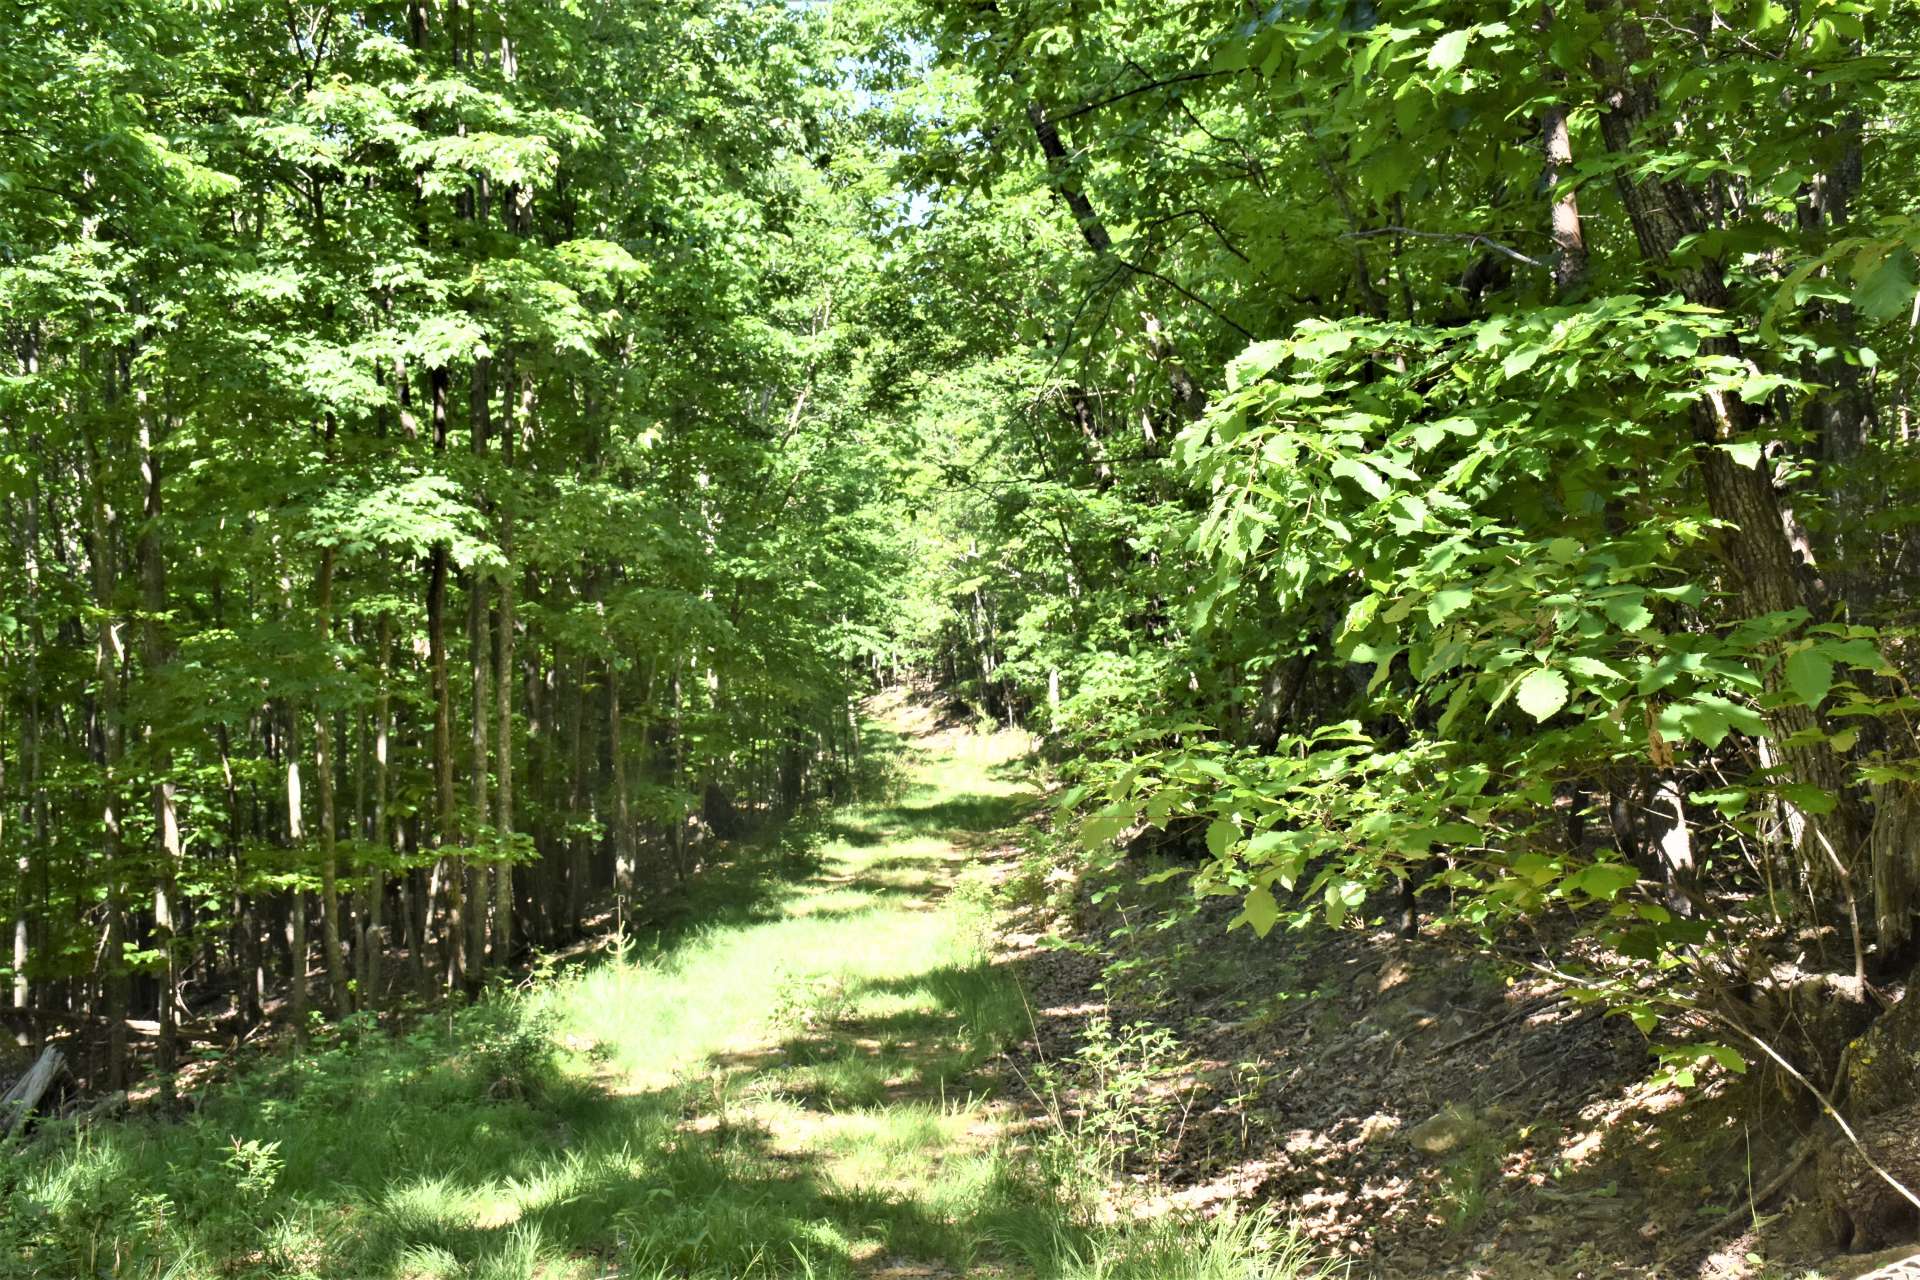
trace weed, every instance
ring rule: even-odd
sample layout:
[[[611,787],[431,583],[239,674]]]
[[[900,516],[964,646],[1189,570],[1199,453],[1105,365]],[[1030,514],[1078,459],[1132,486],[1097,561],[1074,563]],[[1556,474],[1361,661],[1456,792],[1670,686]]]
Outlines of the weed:
[[[852,998],[843,975],[808,976],[804,975],[789,975],[775,984],[768,1022],[773,1028],[790,1033],[813,1035],[830,1033],[847,1018],[852,1006]]]
[[[1023,1242],[1026,1259],[1038,1274],[1060,1280],[1334,1280],[1346,1271],[1320,1259],[1309,1243],[1268,1209],[1240,1213],[1230,1209],[1210,1220],[1171,1216],[1081,1231],[1057,1227],[1037,1240]]]
[[[1502,1150],[1500,1140],[1489,1130],[1469,1140],[1442,1166],[1434,1195],[1448,1229],[1456,1234],[1464,1234],[1477,1224],[1485,1214],[1497,1179]]]
[[[529,1012],[511,1001],[494,999],[462,1012],[459,1035],[467,1047],[470,1069],[488,1098],[523,1101],[541,1097],[559,1078],[558,1047],[554,1035],[556,1021],[552,1012],[541,1010]]]
[[[279,1155],[280,1142],[265,1142],[255,1139],[232,1138],[230,1152],[223,1162],[230,1175],[233,1189],[242,1199],[251,1202],[262,1202],[270,1196],[284,1167],[284,1162]]]
[[[1080,1052],[1060,1063],[1044,1063],[1035,1071],[1034,1092],[1053,1122],[1038,1154],[1050,1181],[1078,1199],[1094,1198],[1129,1162],[1157,1171],[1169,1146],[1171,1124],[1182,1103],[1174,1081],[1188,1067],[1175,1036],[1168,1029],[1137,1021],[1119,1027],[1104,1013],[1089,1022]]]

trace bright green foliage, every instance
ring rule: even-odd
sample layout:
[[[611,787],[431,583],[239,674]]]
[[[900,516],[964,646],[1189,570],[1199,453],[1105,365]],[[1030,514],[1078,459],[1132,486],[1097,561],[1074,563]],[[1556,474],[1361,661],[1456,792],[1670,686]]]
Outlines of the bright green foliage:
[[[32,4],[0,38],[0,431],[2,900],[17,926],[7,961],[23,1016],[87,1027],[110,1079],[126,1073],[128,1018],[151,1014],[170,1069],[180,1015],[254,1018],[266,968],[285,970],[296,1023],[316,939],[335,1012],[394,987],[376,957],[468,987],[525,939],[561,941],[608,890],[619,918],[707,856],[695,821],[730,829],[847,786],[853,694],[910,666],[986,718],[1042,729],[1074,783],[1066,804],[1094,849],[1162,827],[1189,845],[1197,891],[1238,895],[1247,926],[1384,920],[1398,886],[1463,932],[1638,1013],[1708,1002],[1729,1019],[1772,1017],[1754,979],[1791,960],[1897,979],[1920,950],[1920,762],[1911,727],[1916,259],[1913,12],[1880,0],[1647,7],[1354,0],[1148,5],[1135,0],[537,5],[421,0],[353,7]],[[1832,1043],[1789,1045],[1824,1075]],[[1795,938],[1838,939],[1811,961]]]
[[[1834,927],[1834,964],[1899,975],[1913,959],[1920,867],[1912,858],[1912,482],[1905,386],[1913,361],[1912,88],[1890,71],[1912,56],[1912,12],[1874,3],[1664,7],[1331,3],[1181,6],[1024,0],[991,6],[923,5],[901,29],[935,32],[928,73],[905,95],[901,175],[923,193],[924,217],[898,234],[900,284],[927,318],[916,407],[955,486],[923,551],[940,555],[908,634],[966,697],[1045,727],[1078,783],[1062,801],[1094,852],[1150,826],[1188,835],[1196,891],[1239,895],[1249,927],[1381,918],[1394,885],[1428,885],[1427,909],[1514,954],[1639,1011],[1710,1000],[1757,1031],[1794,1036],[1727,988],[1788,955],[1791,926]]]
[[[821,25],[787,4],[206,6],[143,0],[129,8],[32,4],[0,39],[0,332],[0,497],[6,520],[1,914],[25,922],[1,961],[21,1006],[108,1020],[252,1012],[251,971],[274,919],[314,930],[336,1010],[370,996],[380,939],[469,985],[523,938],[562,939],[609,888],[624,906],[693,871],[687,824],[737,825],[843,787],[853,746],[849,707],[883,623],[896,560],[876,511],[888,470],[858,420],[870,339],[841,321],[873,258],[864,236],[873,186]],[[183,966],[200,954],[212,965],[190,1009],[174,1007]]]

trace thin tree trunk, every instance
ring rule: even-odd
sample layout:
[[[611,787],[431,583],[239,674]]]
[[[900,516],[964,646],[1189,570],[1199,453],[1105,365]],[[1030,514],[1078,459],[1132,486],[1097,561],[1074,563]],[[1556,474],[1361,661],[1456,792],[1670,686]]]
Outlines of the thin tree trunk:
[[[161,953],[157,1015],[159,1034],[156,1066],[162,1098],[171,1103],[178,1056],[176,1013],[179,980],[175,919],[176,878],[182,855],[170,746],[162,744],[154,754],[153,800],[157,862],[153,901],[153,948]],[[136,393],[139,453],[144,483],[144,518],[137,546],[145,616],[142,623],[142,650],[149,680],[154,678],[169,660],[160,620],[166,610],[165,568],[159,538],[162,513],[162,473],[154,441],[153,414],[144,389]]]
[[[369,872],[367,926],[364,944],[365,999],[378,1002],[384,991],[381,969],[388,941],[385,920],[387,886],[385,865],[379,860],[390,854],[389,817],[390,773],[389,754],[392,725],[391,688],[392,614],[383,611],[378,619],[376,641],[378,670],[375,715],[374,757],[374,786],[371,840],[377,857]]]
[[[569,936],[578,930],[586,904],[589,863],[584,828],[591,815],[587,811],[587,779],[590,760],[587,736],[589,694],[583,664],[576,666],[572,697],[569,701],[570,723],[568,790],[566,809],[570,831],[568,842],[570,853],[565,915]]]
[[[338,886],[336,784],[332,742],[332,715],[324,706],[315,716],[316,779],[319,787],[324,960],[328,976],[330,1006],[337,1016],[351,1011],[351,1001],[342,949],[341,909]],[[317,629],[323,645],[331,650],[335,551],[331,546],[323,551],[319,572]]]
[[[94,603],[99,615],[96,627],[95,656],[97,761],[100,771],[102,830],[101,865],[106,886],[106,914],[101,953],[101,1015],[107,1020],[109,1034],[107,1080],[109,1089],[124,1089],[128,1079],[128,1026],[130,988],[124,956],[125,930],[125,897],[119,788],[123,746],[121,683],[122,646],[115,611],[115,558],[97,442],[88,439],[89,496]]]
[[[610,659],[606,665],[607,689],[607,717],[613,794],[614,836],[614,885],[618,926],[623,929],[634,887],[634,865],[633,836],[630,820],[627,771],[622,730],[622,711],[618,673]]]
[[[468,615],[469,662],[471,693],[470,754],[471,761],[470,798],[473,826],[468,843],[477,853],[469,862],[467,882],[469,913],[467,937],[469,975],[485,972],[487,951],[487,913],[492,899],[488,859],[477,852],[486,842],[485,828],[490,818],[488,777],[489,773],[489,722],[495,706],[489,688],[493,643],[485,602],[486,580],[475,573],[470,584]]]
[[[507,965],[513,946],[514,866],[511,856],[514,824],[513,733],[514,646],[514,597],[513,580],[510,571],[501,577],[496,622],[495,681],[497,737],[496,836],[503,856],[496,865],[493,943],[493,962],[498,966]],[[503,551],[511,558],[511,517],[503,521]]]
[[[33,869],[32,853],[45,853],[48,833],[48,803],[43,777],[42,746],[42,698],[40,656],[45,650],[45,635],[40,614],[40,559],[39,482],[37,474],[31,479],[26,504],[25,552],[30,644],[27,665],[22,751],[27,801],[24,826],[27,839],[17,861],[16,909],[13,942],[13,1006],[24,1010],[32,1003],[28,969],[31,958],[31,934],[26,906]],[[37,355],[29,350],[28,374],[37,373]]]
[[[435,787],[435,846],[442,850],[456,847],[459,837],[455,802],[451,699],[446,638],[447,581],[450,568],[450,546],[439,541],[430,549],[427,596],[430,677],[434,707],[433,752]],[[442,855],[438,871],[445,884],[447,911],[445,980],[450,991],[466,991],[470,980],[466,962],[463,869],[460,858]],[[434,449],[440,456],[446,452],[448,372],[443,366],[430,371]]]
[[[509,361],[506,377],[501,442],[501,462],[510,484],[500,504],[501,553],[506,563],[500,578],[495,630],[496,758],[496,834],[503,856],[496,865],[493,950],[494,964],[505,967],[512,953],[515,897],[514,843],[513,691],[515,684],[515,601],[513,567],[514,527],[511,486],[518,431],[531,420],[533,385],[531,377],[520,377],[516,406],[514,367]],[[503,62],[510,56],[503,40]]]
[[[304,890],[297,881],[289,890],[288,944],[289,1008],[296,1044],[304,1046],[307,1040],[308,980],[309,945],[307,933],[307,914]],[[298,857],[304,842],[303,792],[298,733],[300,714],[297,707],[289,705],[286,712],[287,735],[284,747],[288,842]]]
[[[484,830],[489,821],[489,724],[495,708],[489,689],[494,644],[488,620],[487,581],[477,570],[471,577],[468,605],[468,630],[472,708],[470,734],[472,769],[470,784],[474,830],[471,845],[477,850],[485,843]],[[487,960],[487,914],[493,896],[490,890],[491,860],[477,856],[470,865],[468,879],[469,923],[469,974],[484,972]],[[484,459],[488,448],[491,365],[486,357],[476,358],[470,376],[469,414],[470,448],[477,463]]]

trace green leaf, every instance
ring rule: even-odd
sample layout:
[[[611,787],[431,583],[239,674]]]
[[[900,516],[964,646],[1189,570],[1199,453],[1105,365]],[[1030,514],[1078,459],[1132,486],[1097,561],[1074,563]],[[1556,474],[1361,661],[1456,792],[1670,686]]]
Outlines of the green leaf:
[[[1437,626],[1473,602],[1473,593],[1470,589],[1458,588],[1447,588],[1435,592],[1427,607],[1427,612],[1430,623]]]
[[[1622,863],[1603,862],[1593,864],[1568,877],[1564,883],[1567,890],[1580,893],[1597,901],[1609,901],[1638,881],[1638,873],[1634,868]]]
[[[1330,474],[1337,478],[1345,477],[1352,480],[1376,500],[1383,500],[1391,491],[1391,487],[1381,475],[1365,462],[1349,457],[1340,457],[1334,461],[1330,468]]]
[[[1747,1069],[1747,1062],[1743,1055],[1733,1048],[1723,1044],[1714,1043],[1699,1046],[1703,1053],[1711,1058],[1723,1068],[1735,1074],[1744,1074]]]
[[[1785,661],[1785,676],[1789,686],[1800,701],[1810,707],[1817,707],[1830,691],[1834,679],[1835,663],[1827,655],[1814,648],[1805,648],[1790,654]]]
[[[1608,618],[1623,631],[1633,632],[1650,628],[1654,620],[1653,614],[1645,606],[1641,598],[1634,596],[1621,596],[1607,600],[1602,607]]]
[[[1566,679],[1558,672],[1548,668],[1542,668],[1531,672],[1521,681],[1516,694],[1516,703],[1538,721],[1544,722],[1558,712],[1568,701],[1569,690]]]
[[[1762,448],[1760,443],[1755,441],[1739,441],[1727,443],[1720,443],[1715,446],[1730,455],[1736,464],[1744,468],[1752,469],[1758,466],[1762,456]]]
[[[1669,322],[1654,333],[1653,344],[1655,349],[1665,356],[1676,358],[1689,358],[1699,353],[1700,336],[1685,325]]]
[[[1902,313],[1912,305],[1916,291],[1914,255],[1902,247],[1855,263],[1853,303],[1865,314],[1875,320],[1886,320]]]
[[[1244,899],[1243,916],[1258,936],[1265,938],[1279,918],[1279,908],[1271,892],[1263,886],[1250,890]]]
[[[1212,822],[1206,832],[1206,845],[1215,858],[1226,858],[1233,847],[1241,839],[1241,831],[1237,824],[1223,817]]]
[[[1749,802],[1750,794],[1749,789],[1742,787],[1727,787],[1711,790],[1695,792],[1691,798],[1696,802],[1715,805],[1725,816],[1732,817],[1743,811]]]
[[[1336,928],[1342,924],[1351,911],[1359,907],[1365,900],[1365,886],[1354,880],[1337,878],[1327,883],[1324,893],[1329,923]]]
[[[1096,849],[1112,841],[1130,824],[1131,816],[1130,812],[1106,809],[1089,816],[1081,825],[1079,835],[1082,845],[1089,849]]]
[[[1429,50],[1426,62],[1429,68],[1440,71],[1451,71],[1461,63],[1474,33],[1473,27],[1446,32]]]

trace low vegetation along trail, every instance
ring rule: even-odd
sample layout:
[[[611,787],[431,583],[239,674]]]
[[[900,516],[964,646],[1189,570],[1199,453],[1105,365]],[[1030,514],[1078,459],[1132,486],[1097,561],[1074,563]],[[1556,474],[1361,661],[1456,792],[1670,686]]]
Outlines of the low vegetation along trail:
[[[584,1280],[589,1277],[1154,1277],[1284,1277],[1296,1270],[1266,1219],[1114,1225],[1103,1196],[1001,1053],[1032,1028],[1020,985],[991,949],[993,911],[982,851],[1035,800],[1019,736],[937,730],[924,710],[893,700],[867,728],[870,758],[888,763],[871,799],[842,808],[709,874],[689,926],[668,937],[630,937],[603,960],[534,975],[514,994],[424,1019],[405,1037],[380,1036],[355,1023],[305,1057],[274,1061],[206,1091],[185,1118],[106,1123],[37,1145],[6,1206],[0,1275],[14,1256],[34,1275],[356,1277]]]

